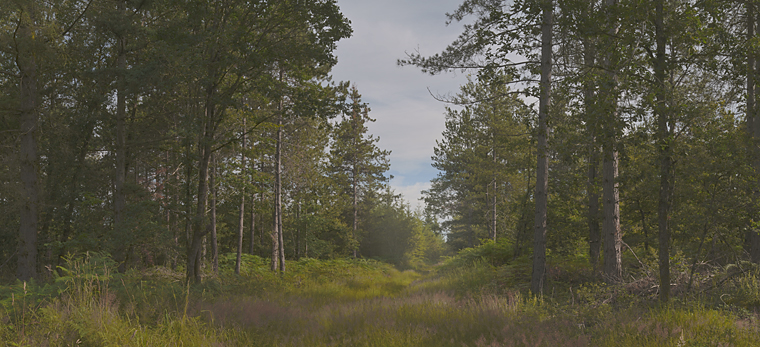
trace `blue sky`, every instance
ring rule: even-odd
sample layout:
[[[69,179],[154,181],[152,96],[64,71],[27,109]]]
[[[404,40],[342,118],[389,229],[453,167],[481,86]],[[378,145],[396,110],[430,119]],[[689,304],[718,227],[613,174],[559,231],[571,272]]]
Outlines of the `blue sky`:
[[[380,138],[379,147],[391,150],[391,173],[395,178],[390,182],[393,189],[404,196],[414,208],[423,204],[417,200],[421,190],[429,188],[429,181],[437,175],[437,171],[430,166],[436,139],[440,139],[444,126],[446,105],[434,99],[428,90],[436,94],[455,94],[466,81],[466,76],[460,73],[450,73],[431,77],[412,66],[400,67],[396,64],[397,59],[406,57],[405,52],[419,51],[426,57],[442,51],[463,30],[460,24],[445,25],[446,20],[445,13],[454,11],[462,0],[422,0],[414,1],[392,0],[373,1],[363,0],[337,0],[342,12],[351,22],[354,33],[351,38],[339,42],[337,51],[338,63],[333,71],[334,81],[349,80],[356,85],[364,100],[371,108],[370,116],[378,121],[369,126],[370,132]]]

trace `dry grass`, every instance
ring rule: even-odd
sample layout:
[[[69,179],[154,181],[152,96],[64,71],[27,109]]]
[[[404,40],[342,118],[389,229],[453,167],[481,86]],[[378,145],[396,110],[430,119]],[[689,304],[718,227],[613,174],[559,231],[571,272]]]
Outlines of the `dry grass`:
[[[248,258],[242,277],[225,270],[220,277],[208,276],[205,285],[191,288],[181,285],[181,273],[162,268],[124,275],[112,275],[107,260],[91,257],[69,261],[69,271],[55,283],[44,286],[20,283],[1,288],[0,346],[435,346],[760,346],[757,315],[737,309],[742,302],[755,302],[759,296],[757,277],[745,276],[725,283],[735,283],[730,292],[733,302],[710,305],[708,300],[700,300],[701,304],[686,304],[685,297],[669,306],[662,306],[650,299],[651,283],[641,279],[619,286],[607,286],[585,273],[572,270],[581,265],[571,260],[553,263],[549,286],[557,292],[540,299],[527,295],[521,288],[524,266],[518,263],[495,265],[491,262],[468,262],[426,278],[409,271],[400,272],[384,264],[369,262],[308,260],[289,263],[290,272],[282,277],[269,273],[262,259]]]

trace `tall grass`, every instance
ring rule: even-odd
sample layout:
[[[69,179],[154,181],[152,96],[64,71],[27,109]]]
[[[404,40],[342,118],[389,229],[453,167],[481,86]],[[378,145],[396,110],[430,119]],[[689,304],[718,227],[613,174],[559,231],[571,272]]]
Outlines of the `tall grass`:
[[[239,276],[232,273],[233,257],[223,256],[220,275],[205,274],[203,286],[185,286],[181,272],[162,267],[116,275],[113,261],[98,253],[70,259],[54,282],[42,285],[31,282],[0,287],[0,346],[492,346],[760,346],[757,321],[751,309],[759,296],[757,277],[752,272],[720,281],[726,295],[714,305],[707,296],[697,304],[687,303],[686,297],[667,306],[634,294],[625,285],[609,286],[595,278],[581,263],[582,259],[556,259],[549,261],[547,286],[555,291],[540,298],[530,296],[523,286],[530,274],[528,260],[505,258],[501,252],[493,252],[500,260],[478,255],[475,249],[463,259],[452,258],[427,278],[412,271],[401,272],[388,265],[373,261],[307,259],[289,262],[287,274],[270,273],[266,259],[246,255]]]

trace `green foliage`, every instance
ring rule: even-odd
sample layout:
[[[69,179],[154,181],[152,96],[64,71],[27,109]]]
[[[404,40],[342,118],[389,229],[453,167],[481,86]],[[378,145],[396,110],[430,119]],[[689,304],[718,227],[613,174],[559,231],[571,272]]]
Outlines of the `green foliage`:
[[[224,254],[219,277],[208,274],[204,285],[186,287],[183,273],[160,267],[118,275],[113,272],[115,263],[102,254],[69,257],[60,277],[46,289],[31,283],[0,287],[4,293],[11,293],[16,300],[9,305],[4,294],[1,315],[0,346],[74,345],[109,346],[179,345],[188,346],[328,346],[336,344],[358,346],[510,346],[554,345],[561,346],[710,346],[724,344],[746,346],[760,344],[751,315],[737,315],[735,310],[715,309],[696,303],[679,303],[663,306],[644,298],[626,297],[624,286],[611,286],[600,282],[572,284],[572,299],[547,296],[541,299],[526,295],[527,291],[501,281],[505,278],[503,272],[519,272],[525,257],[504,262],[504,246],[487,243],[479,249],[464,250],[429,277],[424,278],[412,271],[399,272],[389,265],[375,261],[346,259],[320,260],[308,258],[287,262],[289,271],[281,275],[268,270],[268,260],[255,256],[244,256],[240,275],[233,274],[235,254]],[[552,281],[568,284],[577,279],[585,259],[558,258],[549,260]],[[528,283],[531,277],[527,274],[513,276],[516,283]],[[758,290],[739,285],[751,297]]]
[[[507,239],[501,239],[496,242],[489,240],[485,240],[479,247],[466,248],[459,251],[456,256],[447,258],[439,268],[439,271],[444,271],[473,264],[474,263],[480,261],[488,263],[493,266],[501,266],[509,263],[514,260],[513,251],[514,244]]]
[[[444,220],[442,224],[447,236],[447,242],[456,250],[477,245],[480,240],[506,237],[514,240],[522,226],[519,213],[525,213],[524,194],[531,184],[526,180],[525,172],[531,170],[528,131],[528,110],[524,103],[506,87],[510,77],[500,75],[467,82],[453,101],[464,105],[463,110],[447,109],[446,128],[443,133],[443,140],[439,141],[434,149],[433,166],[441,172],[434,178],[430,189],[424,192],[427,214]],[[496,217],[496,231],[492,224]]]
[[[433,231],[429,223],[423,221],[419,214],[411,212],[408,205],[402,202],[399,197],[386,190],[383,194],[374,197],[373,203],[374,207],[362,223],[366,233],[362,241],[360,249],[363,256],[385,261],[405,269],[410,268],[426,272],[432,265],[437,263],[446,252],[447,248],[441,236]]]

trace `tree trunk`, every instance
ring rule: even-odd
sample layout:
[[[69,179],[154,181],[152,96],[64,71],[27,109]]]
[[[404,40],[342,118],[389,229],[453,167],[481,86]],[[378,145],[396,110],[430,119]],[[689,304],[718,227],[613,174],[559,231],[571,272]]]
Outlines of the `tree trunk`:
[[[297,204],[296,210],[295,239],[295,249],[294,255],[296,260],[300,259],[300,255],[301,233],[301,229],[300,225],[301,221],[300,219],[301,205],[300,198]]]
[[[754,74],[755,56],[751,43],[755,35],[755,15],[753,0],[746,0],[747,38],[748,43],[747,60],[747,89],[746,112],[746,117],[748,136],[753,137],[754,135],[755,102],[755,78]]]
[[[235,270],[235,274],[240,274],[240,268],[242,259],[243,245],[244,225],[245,203],[245,187],[243,187],[241,191],[241,197],[239,209],[239,218],[238,239],[236,263]],[[245,181],[246,174],[246,158],[245,154],[246,144],[246,122],[243,118],[243,132],[241,152],[241,175],[244,179],[244,184],[248,183]]]
[[[20,148],[20,174],[23,187],[23,195],[21,201],[17,272],[17,276],[20,280],[24,281],[37,277],[36,261],[37,251],[38,195],[38,175],[37,171],[38,161],[36,134],[38,130],[37,96],[37,62],[32,48],[34,39],[33,29],[29,26],[33,23],[33,19],[22,18],[17,29],[19,42],[18,47],[17,65],[20,73],[20,119],[21,123]]]
[[[126,146],[125,142],[126,94],[125,78],[126,70],[126,58],[125,41],[123,37],[119,37],[117,41],[118,48],[117,65],[117,87],[116,124],[116,164],[114,180],[115,189],[114,196],[114,226],[116,247],[115,250],[115,260],[119,263],[118,270],[123,273],[126,269],[126,264],[127,256],[126,251],[130,238],[126,235],[127,231],[123,226],[124,218],[123,213],[126,201],[124,187],[126,176]]]
[[[208,176],[210,159],[214,137],[216,119],[215,108],[215,104],[212,102],[215,91],[213,86],[208,86],[206,92],[206,100],[204,110],[203,130],[199,145],[198,182],[198,190],[195,217],[191,233],[191,241],[187,251],[187,280],[197,284],[201,282],[201,249],[203,237],[206,233],[206,209],[208,201]]]
[[[660,162],[660,184],[658,214],[659,240],[659,258],[660,288],[659,297],[661,301],[665,302],[669,301],[670,289],[669,250],[670,232],[669,228],[670,192],[670,174],[672,162],[669,122],[670,122],[666,103],[666,88],[665,83],[666,73],[665,69],[666,59],[665,53],[666,37],[663,24],[664,12],[663,0],[657,0],[656,5],[655,21],[656,57],[654,67],[655,77],[656,111],[658,125],[657,134]]]
[[[250,217],[251,221],[250,226],[250,241],[249,254],[254,255],[255,253],[255,230],[256,222],[255,199],[256,197],[254,193],[251,198],[251,208]],[[254,168],[255,170],[255,165],[252,165]]]
[[[210,178],[210,189],[212,190],[211,211],[211,217],[210,228],[212,243],[213,270],[215,274],[218,274],[218,239],[216,221],[216,214],[217,192],[215,179],[217,166],[216,163],[216,155],[213,158],[213,166]]]
[[[747,112],[746,117],[748,132],[750,137],[749,154],[752,159],[756,176],[760,171],[760,149],[757,148],[760,143],[760,123],[756,118],[757,113],[756,106],[756,85],[755,78],[756,60],[755,51],[751,45],[749,45],[747,55],[747,99],[746,104]],[[749,231],[750,251],[750,260],[755,263],[760,263],[760,230],[754,225],[750,225]],[[748,42],[752,42],[756,35],[756,20],[755,7],[753,1],[747,1],[747,38]],[[759,199],[760,201],[760,191],[757,185],[753,190],[753,202],[752,206],[756,206]],[[757,211],[752,211],[752,215],[757,216]],[[760,174],[757,179],[760,180]]]
[[[617,181],[618,171],[618,155],[617,151],[605,149],[604,152],[605,159],[603,165],[603,182],[604,218],[603,223],[604,245],[604,273],[607,280],[613,282],[619,282],[622,278],[621,255],[620,220],[619,201],[619,193]]]
[[[185,188],[185,200],[184,204],[185,208],[185,251],[187,252],[190,248],[192,242],[190,232],[192,228],[192,203],[193,199],[192,190],[192,172],[194,164],[192,160],[190,152],[191,150],[191,146],[190,139],[187,139],[185,146],[185,165],[186,169]]]
[[[550,104],[551,88],[552,50],[553,0],[545,1],[543,12],[541,43],[541,68],[537,146],[537,173],[535,201],[536,201],[533,267],[532,271],[531,290],[534,295],[542,295],[546,257],[547,210],[548,194],[548,161],[547,146],[548,128],[547,121]]]
[[[584,84],[584,103],[586,115],[586,130],[588,134],[588,164],[586,190],[587,192],[587,220],[589,231],[589,256],[591,265],[596,269],[599,261],[601,244],[601,233],[599,223],[599,195],[596,182],[597,178],[598,155],[596,147],[596,127],[597,123],[596,116],[593,111],[595,110],[595,94],[592,81],[588,80]],[[595,64],[596,56],[594,45],[590,39],[586,38],[583,43],[584,47],[584,64],[589,71]],[[589,76],[594,75],[589,72]]]
[[[276,207],[273,207],[272,214],[272,230],[271,237],[272,241],[271,256],[271,270],[276,272],[279,268],[279,235],[277,230],[278,228]],[[275,189],[275,197],[276,195],[276,187]]]
[[[357,257],[357,246],[358,242],[357,238],[358,220],[358,198],[357,175],[357,164],[354,160],[353,167],[353,176],[352,189],[353,201],[352,205],[353,209],[353,228],[352,226],[353,233],[352,237],[354,242],[353,249],[353,258],[356,259]],[[356,134],[353,135],[356,136]]]
[[[357,114],[358,110],[354,109],[352,116],[352,130],[353,151],[354,151],[352,159],[352,195],[353,201],[352,205],[353,209],[353,233],[352,237],[354,242],[353,249],[353,258],[357,259],[357,252],[358,242],[357,238],[358,220],[358,169],[358,151],[357,144],[359,135],[360,136],[357,125],[359,115]]]
[[[607,42],[607,53],[603,61],[604,69],[606,71],[605,82],[602,89],[604,94],[600,99],[604,101],[604,115],[606,119],[603,123],[604,130],[603,157],[603,215],[602,233],[604,237],[604,273],[607,280],[615,283],[622,280],[621,250],[620,212],[619,208],[617,136],[618,112],[617,83],[617,68],[614,57],[616,44],[614,41],[618,31],[617,20],[612,13],[614,8],[617,4],[617,0],[606,0],[605,5],[608,21],[608,38],[602,42]]]
[[[281,198],[282,182],[282,157],[282,134],[283,114],[284,110],[283,105],[283,100],[281,99],[279,105],[276,136],[275,161],[274,213],[273,218],[274,228],[272,236],[273,240],[272,251],[272,270],[275,271],[279,269],[280,273],[285,272],[283,239],[282,230],[282,202]],[[283,73],[280,71],[280,81],[283,77]]]
[[[495,243],[497,239],[497,193],[496,195],[497,188],[496,165],[497,161],[496,156],[496,147],[495,142],[492,148],[492,153],[494,165],[493,179],[492,186],[492,229],[492,239]]]

